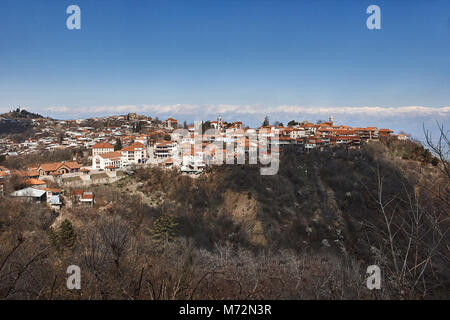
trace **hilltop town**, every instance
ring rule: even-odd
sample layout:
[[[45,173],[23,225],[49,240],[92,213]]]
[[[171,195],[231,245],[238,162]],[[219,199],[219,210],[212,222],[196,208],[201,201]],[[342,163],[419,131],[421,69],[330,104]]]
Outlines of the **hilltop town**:
[[[216,164],[219,155],[225,159],[228,164],[234,162],[239,153],[247,155],[253,150],[266,156],[276,152],[282,152],[285,147],[292,146],[300,152],[342,146],[353,149],[393,134],[392,130],[373,127],[364,128],[335,124],[332,117],[325,121],[314,124],[307,121],[290,121],[286,127],[281,124],[270,125],[267,118],[259,128],[250,128],[239,121],[228,123],[219,116],[217,119],[194,124],[180,124],[174,117],[162,121],[158,119],[133,113],[125,115],[73,120],[56,120],[18,109],[0,117],[0,124],[16,122],[24,118],[31,123],[27,135],[17,134],[3,134],[0,139],[0,158],[5,164],[13,163],[16,168],[10,168],[6,165],[0,166],[0,186],[3,193],[5,178],[12,174],[21,178],[24,189],[13,191],[12,196],[31,198],[47,202],[57,209],[62,205],[58,195],[63,194],[63,186],[82,187],[117,181],[127,174],[131,174],[136,167],[149,167],[154,166],[179,170],[183,174],[196,175],[201,174],[206,167]],[[40,158],[34,163],[23,162],[25,158],[33,159],[33,155],[51,154],[68,150],[72,153],[63,153],[61,161],[53,162]],[[82,201],[92,205],[94,200],[91,192],[84,198],[80,190],[74,190]],[[266,139],[265,144],[251,139],[252,135]],[[396,139],[408,139],[402,133]],[[46,187],[49,182],[56,187]]]

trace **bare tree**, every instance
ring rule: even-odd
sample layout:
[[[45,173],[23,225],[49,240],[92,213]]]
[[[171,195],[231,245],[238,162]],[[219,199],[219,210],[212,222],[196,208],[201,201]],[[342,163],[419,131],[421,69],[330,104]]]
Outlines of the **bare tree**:
[[[438,208],[423,205],[416,190],[411,191],[405,186],[394,195],[389,196],[385,194],[383,189],[385,177],[378,166],[376,176],[377,188],[374,194],[368,189],[370,195],[378,207],[381,219],[363,222],[371,231],[372,239],[369,243],[377,262],[383,266],[387,278],[394,295],[413,297],[416,293],[420,293],[422,297],[426,297],[432,284],[441,285],[438,273],[439,266],[446,268],[450,262],[449,257],[449,251],[447,247],[449,218],[447,213],[442,211]]]
[[[438,137],[436,141],[433,141],[433,138],[431,132],[423,126],[425,136],[426,144],[435,155],[439,158],[441,163],[440,168],[445,175],[450,178],[450,165],[449,161],[450,151],[450,142],[448,136],[449,131],[445,129],[443,124],[439,124],[439,122],[437,122],[438,133]]]

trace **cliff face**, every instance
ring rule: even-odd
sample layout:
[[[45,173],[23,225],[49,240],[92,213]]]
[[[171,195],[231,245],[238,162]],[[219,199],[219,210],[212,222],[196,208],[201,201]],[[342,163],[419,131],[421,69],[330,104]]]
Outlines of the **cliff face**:
[[[223,197],[224,201],[223,207],[224,211],[231,215],[233,222],[241,226],[245,232],[251,244],[258,246],[267,246],[267,240],[264,234],[264,231],[262,223],[259,219],[258,214],[258,204],[251,194],[239,193],[228,190],[225,193]]]

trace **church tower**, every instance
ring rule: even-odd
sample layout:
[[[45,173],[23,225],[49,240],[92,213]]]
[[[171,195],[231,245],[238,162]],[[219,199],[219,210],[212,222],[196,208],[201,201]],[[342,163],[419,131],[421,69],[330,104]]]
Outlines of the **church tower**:
[[[217,127],[219,130],[222,129],[222,123],[223,125],[222,120],[222,119],[220,115],[219,115],[217,119]]]

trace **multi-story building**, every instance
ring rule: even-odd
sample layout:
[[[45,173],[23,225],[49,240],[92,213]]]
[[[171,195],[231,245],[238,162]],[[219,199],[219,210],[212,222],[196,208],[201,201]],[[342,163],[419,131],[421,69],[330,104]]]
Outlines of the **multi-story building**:
[[[154,156],[157,158],[166,158],[173,157],[177,149],[177,145],[175,142],[167,141],[163,140],[165,141],[160,141],[155,143],[154,148]]]
[[[146,162],[147,158],[147,150],[144,144],[140,142],[135,142],[128,146],[123,148],[119,151],[106,152],[96,152],[92,159],[92,168],[97,170],[102,169],[100,170],[108,169],[112,170],[128,166],[134,164],[141,164]],[[97,148],[100,149],[106,149],[104,148]]]
[[[170,118],[164,121],[164,127],[168,129],[174,129],[178,128],[178,121],[176,119]]]
[[[97,155],[113,152],[114,152],[114,146],[109,143],[103,142],[95,144],[92,148],[92,156],[94,157]]]
[[[133,164],[140,164],[144,163],[147,159],[147,153],[145,145],[139,142],[135,142],[129,146],[125,147],[122,149],[120,151],[122,155],[122,166],[125,166]]]
[[[112,170],[117,169],[122,167],[122,153],[118,151],[114,151],[116,152],[112,152],[99,154],[93,157],[92,165],[92,169],[97,170],[103,170],[108,169]]]

